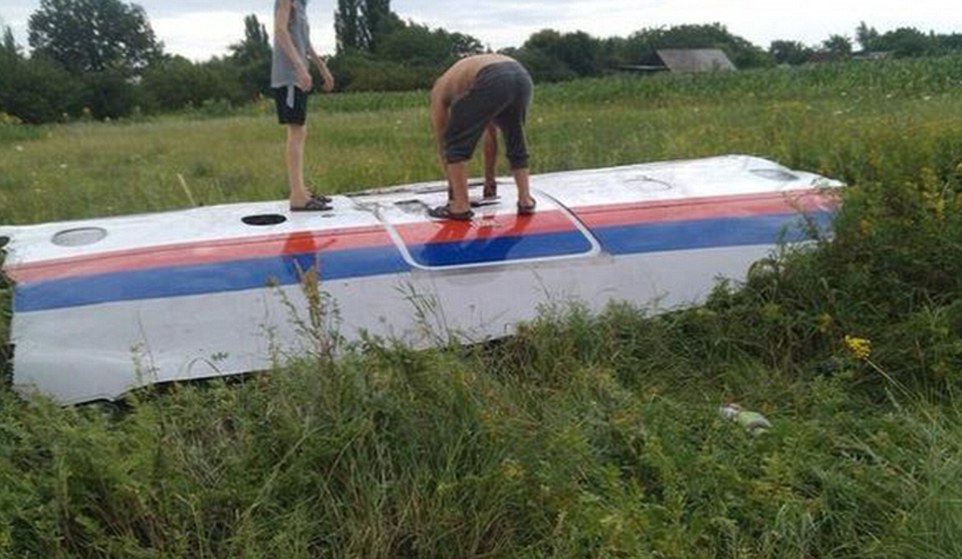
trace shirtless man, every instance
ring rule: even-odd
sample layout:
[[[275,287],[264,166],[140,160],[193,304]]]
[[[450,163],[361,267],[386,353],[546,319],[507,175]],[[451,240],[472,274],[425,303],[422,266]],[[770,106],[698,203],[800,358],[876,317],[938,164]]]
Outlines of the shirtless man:
[[[536,201],[530,196],[527,148],[524,135],[524,124],[533,89],[531,78],[522,65],[510,57],[497,54],[481,54],[462,59],[449,68],[435,83],[431,93],[431,118],[440,158],[446,174],[449,187],[449,204],[430,209],[429,215],[438,219],[470,220],[473,216],[468,197],[467,165],[482,134],[489,131],[485,141],[485,163],[486,173],[485,196],[491,196],[494,191],[493,177],[487,177],[489,170],[493,176],[493,160],[495,145],[493,125],[501,129],[505,141],[506,153],[518,191],[518,213],[524,215],[534,213]]]

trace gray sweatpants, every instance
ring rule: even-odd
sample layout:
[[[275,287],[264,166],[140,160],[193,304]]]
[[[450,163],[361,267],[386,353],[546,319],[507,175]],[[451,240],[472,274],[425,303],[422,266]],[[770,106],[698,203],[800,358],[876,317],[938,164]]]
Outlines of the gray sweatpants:
[[[529,74],[519,62],[506,61],[487,65],[480,69],[471,88],[453,103],[450,109],[450,116],[445,135],[445,155],[447,163],[456,163],[470,159],[487,125],[492,122],[501,129],[505,144],[506,154],[512,170],[528,167],[528,157],[524,131],[527,109],[532,98],[533,84]]]

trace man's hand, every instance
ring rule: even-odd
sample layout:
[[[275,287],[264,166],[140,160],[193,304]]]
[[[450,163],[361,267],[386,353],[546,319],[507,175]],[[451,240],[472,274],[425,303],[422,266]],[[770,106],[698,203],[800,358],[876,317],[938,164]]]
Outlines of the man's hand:
[[[309,59],[313,61],[319,71],[322,81],[321,86],[320,86],[323,91],[329,93],[334,90],[335,82],[334,78],[326,64],[325,58],[321,57],[314,49],[313,46],[309,45],[307,51]]]
[[[322,87],[323,91],[330,93],[334,88],[335,84],[334,77],[325,65],[321,67],[321,75],[323,80]]]
[[[303,65],[298,65],[296,72],[296,84],[302,91],[307,92],[311,91],[313,81],[311,75]]]

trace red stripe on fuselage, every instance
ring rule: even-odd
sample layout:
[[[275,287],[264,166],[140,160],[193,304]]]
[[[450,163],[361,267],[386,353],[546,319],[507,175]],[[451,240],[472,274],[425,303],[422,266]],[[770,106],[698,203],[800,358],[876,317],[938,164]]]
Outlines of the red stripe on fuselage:
[[[451,220],[411,223],[394,226],[398,233],[406,245],[415,245],[446,242],[469,242],[475,240],[502,237],[510,237],[575,230],[576,226],[568,216],[557,210],[544,210],[528,215],[504,214],[488,216],[477,216],[471,221],[455,221]]]
[[[663,200],[630,204],[585,206],[573,208],[572,212],[588,227],[606,227],[642,223],[706,219],[721,217],[733,217],[832,209],[838,204],[836,198],[830,194],[810,189],[770,193]]]
[[[91,275],[121,271],[209,263],[331,250],[339,250],[388,245],[391,241],[385,230],[379,226],[358,228],[345,228],[319,232],[303,231],[286,234],[166,245],[115,251],[8,266],[4,272],[15,282],[29,282],[66,277]]]

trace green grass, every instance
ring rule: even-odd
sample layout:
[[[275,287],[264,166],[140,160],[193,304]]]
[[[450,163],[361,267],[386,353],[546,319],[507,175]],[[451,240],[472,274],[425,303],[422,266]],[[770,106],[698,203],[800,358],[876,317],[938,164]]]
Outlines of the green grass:
[[[849,182],[833,238],[803,252],[786,251],[757,266],[743,284],[720,284],[702,307],[659,316],[616,304],[597,316],[562,302],[503,342],[483,347],[443,346],[421,353],[368,340],[336,362],[310,356],[242,382],[214,382],[137,395],[125,409],[61,408],[41,399],[25,402],[0,389],[0,557],[484,557],[955,558],[962,553],[962,150],[962,58],[857,64],[698,76],[616,77],[537,87],[528,129],[535,172],[731,153],[757,154]],[[28,128],[0,125],[0,223],[26,223],[186,207],[179,174],[202,204],[284,197],[282,137],[267,105],[256,105],[223,119],[181,115],[138,122]],[[314,97],[307,160],[314,186],[334,193],[438,178],[423,93]],[[771,432],[754,438],[717,416],[717,406],[732,400],[762,412],[774,423]],[[859,355],[845,339],[865,339],[871,346]]]
[[[583,168],[728,153],[751,153],[846,180],[914,180],[920,168],[946,169],[959,152],[958,130],[962,123],[962,102],[952,85],[962,66],[957,57],[913,63],[862,64],[697,76],[617,77],[537,87],[528,130],[533,172]],[[20,130],[24,127],[0,126],[0,223],[27,223],[180,208],[190,204],[177,175],[182,176],[196,201],[205,204],[284,198],[286,189],[283,160],[283,129],[275,123],[270,102],[262,102],[225,119],[170,117],[127,123],[85,123],[28,130],[34,139],[3,130]],[[333,193],[440,178],[432,141],[424,91],[411,93],[314,96],[306,158],[307,176],[315,188]],[[923,143],[906,152],[901,146],[914,141]]]

